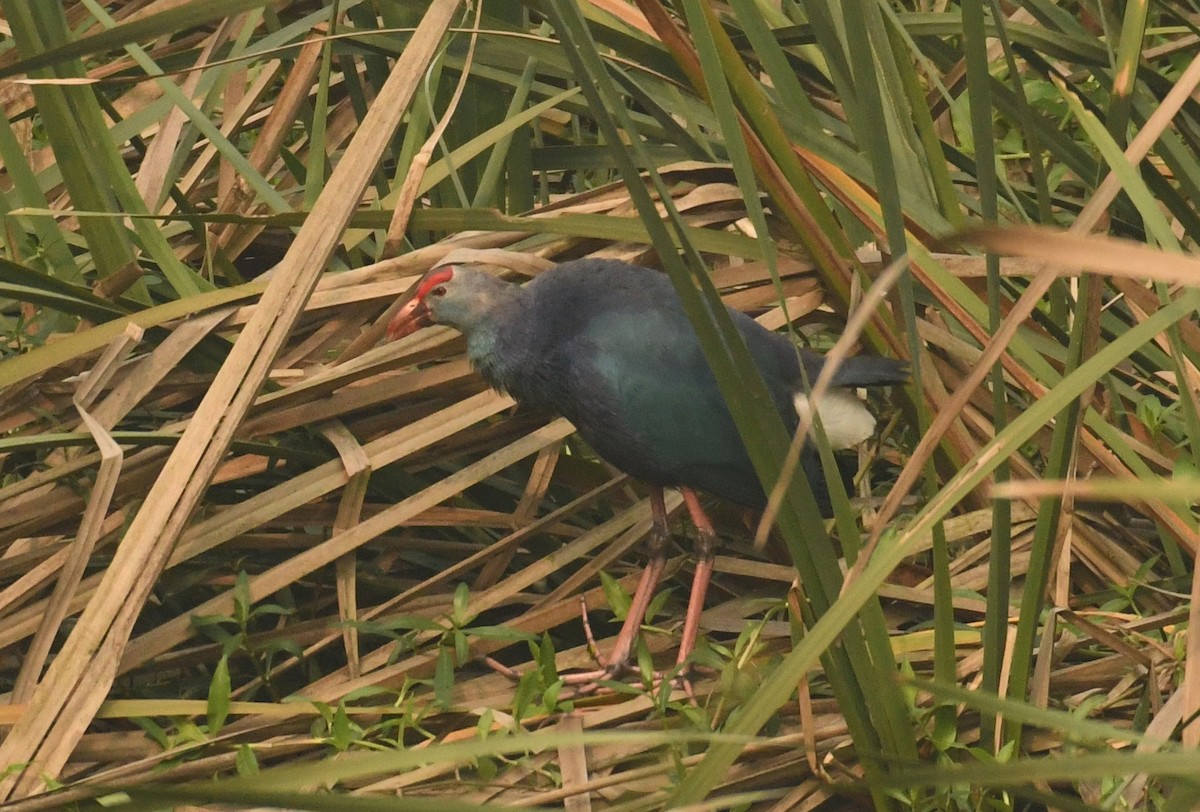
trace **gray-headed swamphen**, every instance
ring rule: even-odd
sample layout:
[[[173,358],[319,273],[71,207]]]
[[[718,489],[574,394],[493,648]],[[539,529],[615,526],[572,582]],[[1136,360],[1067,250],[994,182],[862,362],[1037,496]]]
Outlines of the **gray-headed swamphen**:
[[[673,286],[666,275],[615,260],[585,259],[562,263],[521,287],[469,266],[437,266],[420,279],[388,326],[389,338],[399,338],[431,324],[450,325],[466,335],[471,363],[493,387],[511,394],[519,403],[549,410],[568,418],[597,454],[622,471],[649,484],[654,528],[649,540],[650,555],[614,649],[602,671],[580,676],[579,682],[618,674],[628,664],[642,619],[664,570],[668,528],[663,488],[678,487],[698,532],[697,563],[678,656],[682,665],[694,647],[717,538],[695,492],[707,492],[749,507],[763,507],[766,498],[727,406]],[[799,410],[808,407],[800,364],[812,384],[825,361],[820,355],[796,348],[787,337],[769,331],[741,312],[730,311],[789,431],[796,431]],[[851,389],[903,383],[908,375],[903,362],[872,356],[849,357],[835,373],[834,386],[820,404],[821,423],[834,449],[861,443],[872,434],[876,420]],[[828,510],[827,488],[814,450],[806,451],[802,466],[824,511]]]

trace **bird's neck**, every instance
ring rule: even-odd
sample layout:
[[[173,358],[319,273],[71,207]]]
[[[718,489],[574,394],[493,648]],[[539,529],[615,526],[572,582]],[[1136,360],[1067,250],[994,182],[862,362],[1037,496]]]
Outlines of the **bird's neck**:
[[[511,391],[528,354],[530,325],[526,312],[526,303],[521,289],[512,285],[505,285],[490,292],[494,299],[489,303],[488,318],[480,320],[467,331],[468,357],[472,364],[492,386],[505,391]]]

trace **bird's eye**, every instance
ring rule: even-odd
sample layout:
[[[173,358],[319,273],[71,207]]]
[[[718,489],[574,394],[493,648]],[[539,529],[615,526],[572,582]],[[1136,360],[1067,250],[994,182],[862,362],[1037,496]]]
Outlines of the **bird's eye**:
[[[430,295],[437,297],[445,296],[446,292],[446,286],[439,286],[434,288],[430,291]]]

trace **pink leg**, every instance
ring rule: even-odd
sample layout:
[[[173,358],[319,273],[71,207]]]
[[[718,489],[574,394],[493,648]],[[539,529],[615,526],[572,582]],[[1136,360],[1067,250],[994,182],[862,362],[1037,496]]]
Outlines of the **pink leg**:
[[[695,548],[697,561],[677,659],[677,664],[683,664],[692,653],[698,635],[700,618],[704,608],[704,601],[713,570],[714,559],[717,542],[717,537],[711,522],[704,511],[695,492],[688,488],[680,488],[690,516],[698,532]]]
[[[572,674],[564,677],[564,682],[574,685],[593,682],[598,679],[618,677],[628,666],[647,610],[664,571],[666,562],[665,554],[666,542],[670,535],[663,491],[662,487],[653,487],[650,493],[653,521],[653,527],[648,540],[650,559],[644,568],[625,620],[619,633],[613,650],[600,670],[579,674]]]

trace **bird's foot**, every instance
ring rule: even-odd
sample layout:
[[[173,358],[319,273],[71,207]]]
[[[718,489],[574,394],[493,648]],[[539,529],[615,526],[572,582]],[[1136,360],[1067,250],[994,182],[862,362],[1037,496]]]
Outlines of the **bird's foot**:
[[[613,652],[606,661],[602,656],[591,627],[586,602],[581,598],[580,602],[582,623],[587,649],[598,668],[589,671],[564,675],[562,679],[566,685],[576,686],[581,694],[595,690],[601,681],[616,681],[629,672],[633,639],[626,639],[625,629],[619,634]]]
[[[648,540],[650,559],[643,571],[612,650],[606,659],[601,655],[590,625],[586,602],[580,597],[582,622],[587,648],[598,668],[560,676],[565,685],[572,686],[577,694],[592,693],[602,687],[602,682],[615,682],[631,674],[633,655],[641,626],[666,566],[665,549],[670,533],[662,488],[656,488],[650,494],[653,523],[653,528]],[[511,669],[494,662],[487,663],[496,670],[514,679],[519,679],[519,675]],[[661,675],[655,674],[653,679],[659,679]]]
[[[627,664],[613,664],[586,672],[578,672],[561,676],[564,684],[573,687],[575,696],[612,691],[612,686],[605,683],[628,683],[636,671]],[[692,704],[696,704],[696,693],[692,680],[696,673],[691,670],[672,669],[668,671],[655,671],[648,673],[636,674],[637,679],[631,681],[651,691],[659,691],[665,687],[671,690],[680,689],[684,691]]]
[[[623,682],[634,675],[634,669],[628,660],[605,663],[597,659],[599,667],[591,670],[560,675],[563,684],[571,688],[573,697],[612,692],[613,688],[604,683]],[[697,694],[694,682],[696,678],[708,673],[709,669],[701,668],[691,664],[682,667],[678,666],[670,670],[639,674],[636,681],[655,692],[664,688],[683,690],[692,704],[697,704]],[[489,657],[482,657],[483,662],[498,673],[518,683],[522,676],[520,672]]]
[[[590,670],[560,675],[564,685],[574,688],[576,694],[585,694],[594,692],[600,688],[603,681],[618,681],[630,673],[633,645],[636,640],[635,632],[627,633],[624,628],[619,635],[611,655],[606,660],[602,655],[591,628],[585,600],[581,597],[580,601],[582,623],[588,652],[598,667]],[[519,681],[522,676],[520,672],[489,657],[482,657],[483,662],[495,671],[514,681]]]
[[[575,695],[580,695],[592,693],[600,689],[604,681],[617,681],[630,672],[627,663],[612,663],[593,670],[560,675],[563,684],[572,688]],[[496,672],[514,682],[519,682],[523,676],[521,672],[500,662],[489,656],[481,657],[482,662]]]
[[[575,687],[577,694],[593,693],[605,687],[602,683],[623,681],[632,676],[640,677],[641,685],[656,691],[665,687],[683,690],[692,704],[696,704],[696,694],[693,679],[709,669],[703,669],[688,660],[689,652],[680,652],[680,661],[671,670],[636,674],[633,662],[633,649],[637,637],[626,640],[619,635],[613,651],[607,662],[602,658],[599,647],[592,632],[585,604],[581,601],[583,626],[587,647],[598,667],[590,671],[573,673],[562,677],[565,684]]]

